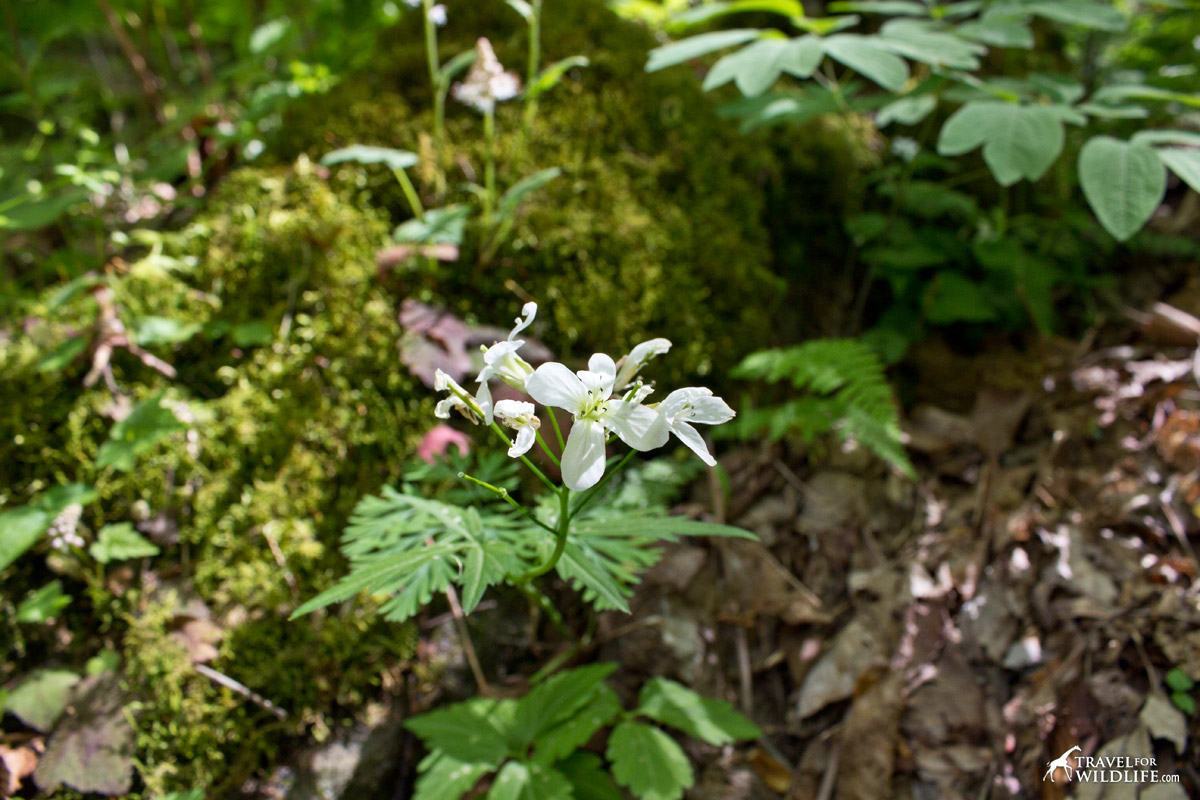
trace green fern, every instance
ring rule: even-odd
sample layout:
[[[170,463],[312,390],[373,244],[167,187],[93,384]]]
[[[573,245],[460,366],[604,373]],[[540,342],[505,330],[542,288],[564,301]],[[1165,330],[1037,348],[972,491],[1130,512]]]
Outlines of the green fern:
[[[748,439],[765,433],[774,441],[790,433],[799,433],[807,442],[826,432],[833,432],[844,440],[853,440],[910,477],[916,476],[903,446],[897,408],[880,359],[865,343],[854,339],[824,339],[811,341],[792,347],[760,351],[747,356],[732,372],[735,377],[777,383],[786,382],[808,395],[789,399],[781,405],[747,409],[725,431],[728,435]]]

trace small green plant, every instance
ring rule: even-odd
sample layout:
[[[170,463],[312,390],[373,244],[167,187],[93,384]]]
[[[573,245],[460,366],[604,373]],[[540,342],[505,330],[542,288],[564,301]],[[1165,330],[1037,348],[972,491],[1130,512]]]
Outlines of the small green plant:
[[[512,458],[519,459],[548,491],[533,502],[520,503],[507,488],[461,472],[458,477],[484,490],[496,503],[461,505],[423,498],[414,490],[385,488],[381,496],[362,499],[343,536],[342,549],[350,561],[350,572],[341,582],[297,608],[293,618],[365,592],[392,596],[381,610],[395,621],[410,618],[436,594],[455,584],[462,593],[462,611],[471,613],[489,586],[510,583],[562,625],[557,611],[533,581],[553,570],[598,609],[628,610],[627,601],[640,571],[657,561],[659,544],[683,536],[752,537],[736,527],[597,506],[607,482],[639,453],[663,447],[673,434],[710,466],[716,463],[694,425],[727,423],[735,412],[705,388],[676,389],[659,403],[645,403],[655,389],[637,377],[644,364],[671,348],[669,340],[659,338],[640,344],[618,362],[604,353],[592,355],[587,369],[574,372],[561,363],[549,362],[535,369],[517,354],[524,342],[517,337],[536,317],[537,305],[529,302],[508,338],[485,350],[474,396],[442,371],[437,372],[438,389],[447,393],[434,413],[446,420],[454,410],[474,424],[488,426]],[[511,399],[493,400],[489,382],[498,378],[543,406],[558,449],[541,435],[542,421],[533,402]],[[561,484],[553,480],[526,455],[536,444],[561,474]],[[607,458],[607,446],[618,439],[631,448],[623,457]],[[554,409],[568,412],[573,424],[565,437]],[[501,425],[516,432],[512,440]]]
[[[691,765],[677,742],[660,725],[718,746],[759,737],[762,732],[727,703],[704,698],[678,683],[655,677],[641,688],[636,707],[628,711],[604,680],[617,668],[615,664],[595,664],[559,673],[538,684],[521,699],[477,698],[438,710],[409,721],[406,726],[424,741],[431,753],[422,761],[414,800],[457,800],[490,779],[489,799],[554,800],[620,800],[619,784],[643,800],[676,800],[695,782]],[[584,748],[609,727],[604,758]]]
[[[1192,693],[1195,687],[1195,681],[1178,666],[1165,673],[1165,682],[1171,693],[1170,698],[1173,704],[1188,716],[1194,716],[1196,712],[1196,703]]]
[[[809,394],[783,403],[747,410],[726,432],[742,438],[753,438],[765,432],[771,439],[778,439],[789,433],[798,433],[809,443],[817,436],[831,431],[844,441],[853,440],[910,477],[915,474],[903,446],[896,405],[880,359],[869,346],[855,339],[811,340],[797,346],[756,352],[746,357],[732,372],[735,377],[772,383],[788,383],[795,389]]]

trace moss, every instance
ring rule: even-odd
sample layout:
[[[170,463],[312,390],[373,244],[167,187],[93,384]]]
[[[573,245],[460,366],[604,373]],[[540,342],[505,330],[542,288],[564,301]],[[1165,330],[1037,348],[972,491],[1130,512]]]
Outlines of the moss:
[[[683,69],[645,75],[645,53],[655,44],[649,33],[612,15],[601,0],[548,5],[544,22],[544,63],[581,53],[592,61],[543,97],[535,125],[522,135],[519,104],[502,105],[498,118],[501,189],[542,167],[560,166],[565,174],[530,198],[508,243],[490,258],[469,240],[458,264],[445,267],[435,279],[397,279],[394,288],[450,300],[462,314],[493,322],[496,308],[516,308],[527,296],[538,299],[548,323],[542,329],[560,355],[585,357],[597,349],[618,351],[651,336],[667,335],[677,343],[674,358],[656,366],[656,375],[668,381],[725,370],[743,353],[767,340],[780,285],[771,271],[770,251],[754,184],[762,171],[765,152],[718,117],[693,76]],[[346,79],[337,90],[293,108],[277,152],[286,159],[301,151],[315,158],[333,148],[356,142],[415,149],[432,158],[425,133],[432,128],[428,83],[413,79],[425,70],[421,33],[410,18],[387,35],[375,68]],[[525,62],[525,28],[521,18],[502,4],[450,3],[450,23],[440,33],[443,60],[472,46],[475,36],[486,30],[503,62],[518,68]],[[449,172],[449,193],[439,196],[430,175],[414,169],[425,201],[434,204],[471,199],[458,185],[483,171],[482,127],[478,114],[451,101],[443,165]],[[398,222],[410,213],[389,175],[346,168],[335,173],[365,192],[364,200],[388,210]]]
[[[414,637],[363,608],[349,616],[286,621],[298,601],[326,587],[345,570],[335,544],[355,500],[395,478],[432,418],[428,393],[396,363],[400,330],[393,302],[373,280],[373,254],[387,229],[378,214],[358,210],[302,165],[294,169],[248,170],[233,174],[187,231],[166,238],[163,253],[195,266],[173,278],[139,268],[116,283],[114,292],[127,320],[152,314],[202,324],[204,332],[188,343],[151,347],[175,366],[179,377],[168,382],[125,353],[114,358],[115,379],[135,401],[169,385],[169,399],[186,401],[197,422],[188,434],[176,434],[141,456],[134,472],[97,471],[91,465],[113,422],[101,413],[113,400],[106,389],[81,389],[86,358],[58,372],[38,372],[37,360],[72,328],[81,331],[95,314],[94,303],[82,297],[47,324],[0,347],[5,376],[0,428],[5,457],[0,465],[11,504],[23,502],[54,482],[79,481],[96,485],[102,498],[85,512],[84,525],[92,532],[105,523],[154,516],[163,554],[154,562],[147,586],[167,581],[206,603],[224,631],[219,657],[210,664],[290,712],[286,723],[196,672],[169,633],[177,623],[171,594],[139,590],[134,571],[110,565],[105,596],[91,599],[95,619],[120,617],[112,633],[123,644],[126,677],[137,698],[138,769],[150,793],[202,786],[222,797],[272,760],[290,737],[332,726],[380,689],[380,681],[410,653]],[[41,568],[22,571],[21,587],[5,585],[17,598],[46,576]],[[77,645],[58,658],[85,660],[95,640],[77,636]],[[248,323],[257,331],[254,344],[232,338]],[[85,601],[78,592],[71,613],[86,614]]]

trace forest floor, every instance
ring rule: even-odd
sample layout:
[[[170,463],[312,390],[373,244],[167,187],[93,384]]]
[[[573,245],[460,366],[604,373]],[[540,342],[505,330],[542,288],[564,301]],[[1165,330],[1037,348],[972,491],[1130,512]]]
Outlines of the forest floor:
[[[1200,532],[1200,321],[1181,308],[1200,313],[1200,280],[1141,301],[1144,310],[1099,322],[1081,342],[1047,342],[1033,355],[1001,342],[966,356],[933,339],[908,359],[915,399],[904,424],[919,478],[911,482],[853,447],[819,455],[785,443],[725,450],[729,487],[701,479],[675,513],[731,523],[755,532],[759,541],[692,541],[671,545],[640,586],[629,615],[605,612],[581,661],[606,660],[622,665],[612,682],[628,700],[651,675],[667,675],[742,708],[767,734],[751,747],[688,746],[698,769],[692,800],[832,800],[1030,798],[1183,798],[1200,796],[1196,692],[1183,675],[1200,676],[1200,584],[1192,538]],[[520,691],[523,680],[496,674],[519,653],[554,656],[554,647],[534,640],[521,614],[486,602],[471,619],[475,645],[501,692]],[[408,705],[411,712],[475,690],[451,616],[429,621],[418,661],[443,672],[439,689]],[[1131,783],[1080,781],[1079,756],[1154,759]],[[402,753],[395,797],[405,797],[421,753],[402,731],[386,747]]]

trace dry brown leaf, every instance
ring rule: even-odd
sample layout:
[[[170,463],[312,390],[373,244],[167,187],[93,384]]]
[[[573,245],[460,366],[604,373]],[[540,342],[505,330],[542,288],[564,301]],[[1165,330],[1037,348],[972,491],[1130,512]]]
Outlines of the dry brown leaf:
[[[852,758],[843,757],[839,765],[836,787],[836,800],[874,800],[890,796],[902,700],[901,695],[903,676],[900,672],[889,672],[855,698],[842,726],[842,755],[853,754]]]
[[[23,780],[34,772],[39,761],[41,745],[41,740],[37,739],[29,746],[24,746],[13,748],[0,744],[0,786],[5,787],[3,797],[9,797],[19,791]]]

